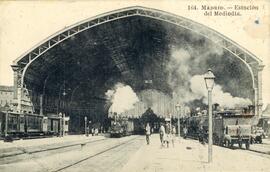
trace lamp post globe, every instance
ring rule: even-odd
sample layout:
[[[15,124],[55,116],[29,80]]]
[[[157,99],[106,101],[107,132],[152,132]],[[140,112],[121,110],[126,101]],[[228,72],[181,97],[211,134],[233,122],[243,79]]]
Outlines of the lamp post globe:
[[[207,90],[210,91],[213,89],[214,85],[215,76],[214,75],[211,69],[208,69],[208,71],[205,75],[204,78]]]

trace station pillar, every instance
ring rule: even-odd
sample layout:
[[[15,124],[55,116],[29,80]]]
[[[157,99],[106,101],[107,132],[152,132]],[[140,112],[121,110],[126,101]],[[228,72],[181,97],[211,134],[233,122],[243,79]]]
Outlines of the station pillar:
[[[262,97],[262,71],[264,67],[264,65],[259,65],[258,68],[258,82],[257,80],[258,84],[257,97],[257,105],[256,103],[257,109],[257,113],[259,118],[261,118],[262,114],[262,108],[263,104]]]
[[[18,112],[21,112],[21,85],[20,80],[21,76],[20,67],[18,65],[14,64],[15,65],[11,65],[12,69],[14,73],[13,76],[14,74],[13,86],[14,84],[13,93],[13,101],[14,109],[15,107]]]
[[[40,115],[43,116],[43,97],[44,97],[42,93],[39,98],[40,98]]]

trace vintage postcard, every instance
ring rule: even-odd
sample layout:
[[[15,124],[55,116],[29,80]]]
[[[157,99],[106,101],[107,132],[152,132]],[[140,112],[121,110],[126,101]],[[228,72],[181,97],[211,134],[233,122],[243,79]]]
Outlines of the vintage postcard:
[[[224,172],[245,171],[270,171],[270,1],[266,0],[138,0],[114,0],[100,1],[96,0],[38,1],[15,1],[2,0],[0,4],[0,171],[7,172],[17,171],[50,172],[66,171],[95,172],[144,172],[203,171],[220,171]]]

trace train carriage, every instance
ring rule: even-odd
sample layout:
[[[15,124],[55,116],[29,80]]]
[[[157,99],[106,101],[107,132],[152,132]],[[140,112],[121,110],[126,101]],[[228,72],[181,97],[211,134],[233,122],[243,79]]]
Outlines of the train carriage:
[[[238,144],[239,147],[242,148],[242,144],[245,144],[247,150],[248,148],[249,150],[251,135],[252,135],[251,128],[254,115],[251,113],[246,114],[235,110],[224,111],[214,112],[213,121],[213,143],[222,146],[231,147],[235,144]],[[194,116],[187,119],[188,136],[195,138],[203,137],[207,142],[208,138],[208,116]]]
[[[1,130],[0,132],[2,136],[4,136],[8,134],[11,135],[22,135],[24,132],[23,128],[24,126],[24,118],[18,113],[14,113],[0,112],[0,122]]]
[[[233,112],[228,112],[224,111],[226,112],[219,112],[214,119],[213,126],[213,140],[215,144],[220,145],[224,145],[227,147],[231,147],[235,144],[238,144],[241,149],[244,142],[246,149],[249,149],[251,136],[251,130],[252,122],[254,115],[237,114]]]
[[[30,135],[33,134],[39,134],[43,133],[42,128],[43,120],[43,116],[38,115],[34,114],[24,114],[25,122],[25,127],[26,131],[24,131]]]
[[[36,114],[29,113],[25,113],[7,112],[0,112],[0,137],[7,137],[5,136],[14,137],[26,137],[31,136],[52,135],[58,135],[60,132],[60,122],[61,118],[57,116],[50,117],[46,117]]]

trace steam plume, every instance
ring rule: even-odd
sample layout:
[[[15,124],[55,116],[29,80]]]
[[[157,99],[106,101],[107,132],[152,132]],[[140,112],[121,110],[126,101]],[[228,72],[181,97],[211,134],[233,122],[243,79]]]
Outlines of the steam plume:
[[[215,85],[213,89],[213,103],[217,103],[221,106],[227,108],[243,107],[251,104],[252,102],[248,99],[237,97],[233,97],[230,93],[226,92],[223,92],[222,87],[219,85]],[[203,103],[207,104],[207,92],[205,88],[201,88],[204,87],[205,87],[204,78],[204,76],[202,75],[196,75],[191,78],[190,83],[192,93],[198,97],[195,98],[199,99],[203,98]]]
[[[203,77],[202,73],[205,73],[207,68],[209,68],[209,64],[207,62],[214,59],[210,58],[221,58],[223,53],[223,49],[214,45],[210,43],[204,43],[201,47],[197,47],[186,45],[179,47],[180,48],[175,47],[171,48],[171,55],[170,60],[167,66],[167,70],[169,74],[168,83],[173,91],[173,100],[185,104],[189,103],[193,101],[202,99],[204,104],[207,104],[207,94]],[[252,103],[249,99],[238,97],[234,97],[228,92],[223,92],[223,88],[219,85],[215,85],[213,92],[213,98],[214,102],[219,103],[221,106],[231,108],[238,106],[246,106]]]
[[[139,100],[136,94],[133,90],[129,85],[125,85],[121,83],[119,83],[115,85],[114,89],[108,90],[105,94],[112,104],[109,110],[111,112],[115,112],[118,114],[120,114],[124,112],[134,108],[134,104],[139,101]]]

